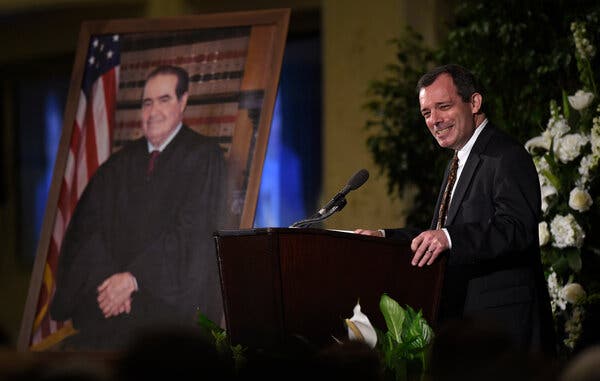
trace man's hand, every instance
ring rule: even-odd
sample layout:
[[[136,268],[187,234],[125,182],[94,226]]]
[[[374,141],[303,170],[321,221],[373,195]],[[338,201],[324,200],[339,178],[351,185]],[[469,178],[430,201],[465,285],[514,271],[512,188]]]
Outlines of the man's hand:
[[[97,300],[99,308],[101,309],[105,318],[116,316],[122,313],[129,313],[131,310],[131,295],[136,289],[136,285],[135,280],[132,274],[128,272],[124,272],[115,274],[104,280],[102,284],[97,288],[98,294]]]
[[[383,237],[382,233],[378,230],[357,229],[356,229],[354,231],[355,234],[359,234],[372,236]]]
[[[420,267],[424,266],[425,264],[430,265],[434,262],[441,253],[449,248],[449,243],[445,233],[441,230],[429,230],[423,232],[413,239],[411,243],[411,249],[414,253],[411,263],[414,266],[418,265]]]

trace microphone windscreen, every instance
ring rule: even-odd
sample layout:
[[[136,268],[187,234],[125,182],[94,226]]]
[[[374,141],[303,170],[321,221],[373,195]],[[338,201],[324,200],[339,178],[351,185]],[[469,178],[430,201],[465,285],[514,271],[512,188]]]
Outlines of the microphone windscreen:
[[[364,184],[369,177],[369,172],[365,169],[361,169],[352,176],[349,180],[347,184],[347,186],[351,189],[349,190],[354,190],[358,188]]]

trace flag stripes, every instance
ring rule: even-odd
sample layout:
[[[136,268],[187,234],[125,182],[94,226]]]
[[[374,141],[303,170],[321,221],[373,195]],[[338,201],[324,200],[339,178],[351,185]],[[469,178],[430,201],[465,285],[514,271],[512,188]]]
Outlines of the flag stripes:
[[[33,328],[31,343],[31,349],[44,349],[48,343],[54,343],[73,332],[70,322],[60,322],[52,320],[49,314],[49,303],[54,287],[60,247],[67,227],[77,202],[90,178],[101,163],[107,159],[110,153],[111,132],[114,128],[114,113],[119,74],[118,36],[103,35],[93,38],[89,48],[86,68],[72,132],[64,175],[62,181],[50,245],[49,245]]]

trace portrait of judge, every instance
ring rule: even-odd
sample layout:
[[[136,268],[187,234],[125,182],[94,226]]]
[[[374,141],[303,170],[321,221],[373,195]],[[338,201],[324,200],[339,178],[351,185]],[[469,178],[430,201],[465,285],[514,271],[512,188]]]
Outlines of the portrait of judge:
[[[143,136],[128,143],[98,168],[80,198],[61,245],[55,292],[51,302],[50,315],[56,321],[71,320],[77,333],[63,341],[65,349],[112,350],[124,347],[139,330],[159,325],[195,325],[198,310],[215,322],[220,322],[223,315],[216,255],[212,236],[222,225],[226,208],[226,168],[222,150],[215,139],[198,134],[182,123],[188,99],[189,75],[184,69],[174,66],[159,66],[147,75],[141,100],[140,114]]]

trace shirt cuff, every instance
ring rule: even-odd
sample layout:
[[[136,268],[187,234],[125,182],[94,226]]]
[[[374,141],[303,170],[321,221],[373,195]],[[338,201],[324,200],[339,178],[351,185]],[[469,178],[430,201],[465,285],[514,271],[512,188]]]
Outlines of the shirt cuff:
[[[444,232],[448,241],[449,246],[448,249],[451,249],[452,247],[452,242],[449,234],[446,228],[444,228],[440,229]]]
[[[378,231],[382,234],[382,238],[383,237],[387,236],[385,234],[385,230],[383,229],[378,229]]]
[[[130,273],[132,281],[134,287],[134,291],[138,291],[139,289],[137,281],[137,279],[131,274]]]

